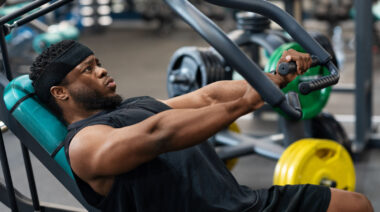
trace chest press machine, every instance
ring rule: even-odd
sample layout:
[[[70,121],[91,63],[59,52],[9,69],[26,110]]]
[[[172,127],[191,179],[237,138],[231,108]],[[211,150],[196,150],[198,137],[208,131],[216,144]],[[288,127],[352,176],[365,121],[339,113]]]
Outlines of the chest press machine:
[[[22,17],[25,14],[48,3],[50,0],[35,0],[24,7],[6,16],[0,18],[0,42],[3,59],[4,73],[0,73],[0,92],[4,94],[4,98],[0,98],[0,118],[20,140],[32,199],[26,197],[14,189],[7,159],[2,134],[0,138],[0,155],[6,184],[0,182],[0,201],[15,211],[81,211],[81,210],[58,205],[40,203],[38,197],[28,150],[32,152],[80,203],[89,211],[98,211],[87,204],[76,185],[72,173],[65,156],[62,142],[66,134],[66,126],[50,112],[46,107],[39,103],[38,98],[33,94],[34,90],[29,79],[26,75],[13,79],[9,63],[5,37],[11,30],[45,14],[73,0],[59,0],[41,9]],[[266,102],[273,106],[277,106],[291,118],[298,119],[303,116],[299,104],[297,94],[284,95],[262,72],[258,66],[246,57],[232,41],[213,23],[186,0],[164,0],[175,11],[207,41],[226,59],[228,63],[244,77],[261,95]],[[265,1],[239,0],[230,1],[226,0],[207,0],[211,3],[242,10],[248,10],[264,15],[278,23],[297,41],[309,52],[317,57],[320,63],[328,68],[332,74],[315,80],[304,83],[302,89],[307,93],[337,83],[339,76],[338,70],[332,62],[329,54],[314,40],[304,30],[292,17],[280,9]],[[7,22],[20,18],[11,25]]]

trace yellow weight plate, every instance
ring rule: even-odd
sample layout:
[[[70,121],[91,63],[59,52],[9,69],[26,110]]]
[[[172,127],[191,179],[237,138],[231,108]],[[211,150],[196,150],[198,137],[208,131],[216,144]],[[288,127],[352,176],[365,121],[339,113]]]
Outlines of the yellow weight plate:
[[[281,157],[275,169],[274,184],[278,185],[293,184],[305,184],[307,183],[321,185],[330,185],[337,188],[351,191],[355,191],[355,172],[352,160],[350,156],[344,147],[336,142],[330,140],[320,139],[304,139],[296,142],[287,148]]]
[[[305,160],[301,161],[297,171],[298,175],[293,177],[294,182],[303,184],[309,182],[313,184],[323,184],[330,183],[336,184],[334,187],[345,190],[354,191],[355,189],[355,172],[353,163],[351,158],[349,154],[344,147],[336,142],[328,140],[319,139],[314,141],[314,148],[307,152],[305,152]]]
[[[241,133],[241,129],[240,128],[236,122],[233,122],[233,123],[229,125],[228,130],[229,130],[236,133]]]
[[[238,161],[238,158],[234,158],[224,161],[225,165],[226,165],[227,169],[231,171],[234,168]],[[231,131],[237,133],[241,133],[241,131],[239,127],[236,122],[234,122],[227,128]]]
[[[312,147],[313,149],[313,145],[310,145],[309,142],[301,142],[297,141],[296,143],[295,141],[294,149],[295,149],[290,156],[289,160],[288,158],[288,163],[285,177],[283,180],[285,184],[291,184],[291,182],[292,182],[298,167],[300,166],[300,162],[306,157],[305,153],[309,152]]]
[[[274,174],[274,178],[273,180],[275,185],[285,185],[286,181],[285,180],[286,177],[283,177],[287,175],[288,164],[290,165],[289,161],[293,160],[291,156],[294,155],[294,151],[297,149],[297,145],[293,145],[295,144],[291,145],[290,145],[282,155],[276,165]],[[284,156],[285,153],[288,156]]]
[[[298,165],[298,162],[301,161],[304,156],[301,153],[300,155],[300,151],[304,150],[306,148],[311,148],[311,146],[303,145],[297,141],[292,144],[292,151],[286,153],[288,154],[283,157],[287,158],[284,162],[284,167],[282,170],[281,176],[280,177],[282,185],[290,184],[291,179],[294,174],[295,167],[299,166]]]

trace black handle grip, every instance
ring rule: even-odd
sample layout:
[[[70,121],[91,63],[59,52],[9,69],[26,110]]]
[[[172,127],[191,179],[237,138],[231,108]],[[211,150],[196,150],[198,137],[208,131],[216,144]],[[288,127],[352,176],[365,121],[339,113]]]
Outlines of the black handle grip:
[[[296,72],[297,71],[297,67],[296,62],[292,61],[288,62],[284,62],[280,63],[278,69],[278,73],[283,76],[287,75],[287,74]],[[311,67],[313,67],[319,65],[320,63],[317,57],[315,56],[311,56],[312,62]]]
[[[327,76],[324,76],[315,80],[308,82],[303,82],[299,84],[299,91],[303,94],[305,95],[315,90],[321,89],[335,84],[339,81],[340,76],[337,68],[332,61],[329,61],[325,66],[330,70],[331,74]]]
[[[331,60],[325,65],[330,71],[331,75],[321,77],[317,79],[307,82],[303,82],[299,84],[299,89],[300,93],[306,95],[313,91],[325,88],[326,87],[336,84],[339,80],[340,76],[337,68],[333,63]],[[296,63],[292,61],[288,63],[284,62],[279,64],[279,69],[278,71],[280,75],[286,75],[290,73],[296,72],[297,68]],[[314,56],[312,56],[312,66],[320,65],[318,58]]]

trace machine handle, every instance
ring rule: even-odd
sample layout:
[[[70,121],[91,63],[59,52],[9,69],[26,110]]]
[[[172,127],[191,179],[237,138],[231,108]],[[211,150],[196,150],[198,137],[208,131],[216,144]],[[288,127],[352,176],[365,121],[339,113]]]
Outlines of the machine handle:
[[[327,67],[331,74],[330,75],[321,77],[317,79],[307,82],[303,82],[299,84],[299,91],[303,94],[305,95],[313,91],[321,89],[338,83],[339,79],[339,73],[337,68],[333,62],[331,61],[324,65]]]
[[[324,88],[328,86],[336,84],[338,82],[339,78],[336,74],[332,74],[330,75],[321,77],[317,79],[307,82],[301,82],[299,85],[299,89],[300,93],[305,95],[313,91]],[[283,62],[279,64],[279,66],[278,70],[279,74],[284,76],[290,73],[293,73],[297,71],[297,66],[295,62],[291,61],[292,62]],[[312,62],[311,67],[319,65],[319,60],[314,55],[312,58]],[[335,70],[337,73],[337,69],[331,60],[326,66],[328,67],[330,66],[329,70]]]
[[[293,73],[297,71],[297,67],[296,62],[292,61],[288,62],[284,62],[280,63],[278,69],[278,73],[283,76],[284,76],[290,73]],[[319,61],[317,57],[315,56],[311,56],[312,61],[311,66],[312,67],[319,65]]]
[[[319,60],[320,65],[325,66],[330,71],[330,75],[326,76],[307,82],[300,83],[299,89],[302,94],[307,94],[315,90],[321,89],[335,84],[338,82],[340,77],[338,68],[332,63],[332,57],[316,40],[312,38],[294,18],[280,8],[269,2],[264,0],[254,0],[256,1],[248,0],[205,0],[208,2],[217,5],[230,8],[258,13],[269,18],[278,24],[298,43],[309,53],[316,56]]]

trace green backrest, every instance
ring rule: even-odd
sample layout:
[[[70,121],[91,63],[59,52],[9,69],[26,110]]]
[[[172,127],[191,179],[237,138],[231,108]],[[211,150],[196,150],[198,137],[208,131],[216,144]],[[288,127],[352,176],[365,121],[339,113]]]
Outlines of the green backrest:
[[[7,108],[15,118],[32,136],[54,159],[73,179],[73,174],[66,158],[63,146],[63,142],[67,132],[66,126],[42,104],[39,101],[36,95],[34,95],[34,89],[28,75],[23,75],[16,78],[9,83],[5,89],[3,98]]]

